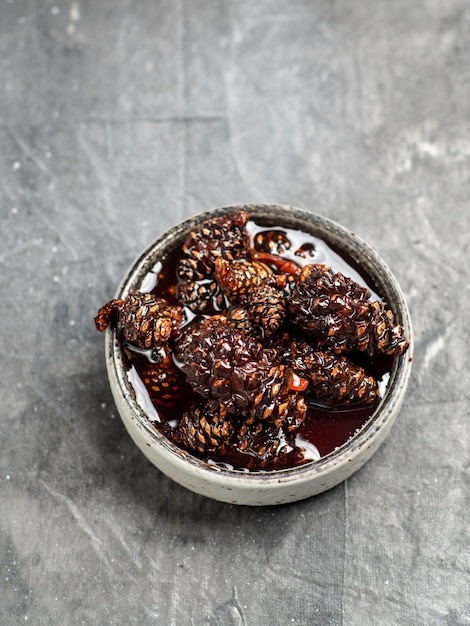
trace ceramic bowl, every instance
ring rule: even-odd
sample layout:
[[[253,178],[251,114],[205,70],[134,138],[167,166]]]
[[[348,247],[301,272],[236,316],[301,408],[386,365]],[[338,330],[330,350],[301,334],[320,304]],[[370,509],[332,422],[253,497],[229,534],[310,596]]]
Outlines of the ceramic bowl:
[[[133,264],[121,282],[115,297],[122,298],[131,290],[141,289],[151,270],[158,266],[159,260],[184,241],[189,230],[197,223],[225,212],[244,208],[253,220],[268,218],[272,224],[307,232],[323,240],[329,245],[339,250],[364,269],[392,310],[398,323],[404,328],[411,345],[405,354],[396,358],[382,400],[367,423],[344,444],[320,459],[298,467],[283,470],[250,472],[222,468],[196,458],[175,445],[153,427],[146,414],[142,400],[137,401],[134,388],[129,381],[120,342],[112,327],[106,330],[106,360],[111,389],[120,415],[131,437],[148,459],[162,472],[181,485],[197,493],[217,500],[240,505],[276,505],[308,498],[331,488],[351,476],[372,456],[387,436],[401,407],[410,374],[413,349],[410,316],[403,294],[395,278],[378,254],[352,232],[326,218],[311,212],[287,206],[264,204],[222,207],[199,215],[175,226],[148,246]]]

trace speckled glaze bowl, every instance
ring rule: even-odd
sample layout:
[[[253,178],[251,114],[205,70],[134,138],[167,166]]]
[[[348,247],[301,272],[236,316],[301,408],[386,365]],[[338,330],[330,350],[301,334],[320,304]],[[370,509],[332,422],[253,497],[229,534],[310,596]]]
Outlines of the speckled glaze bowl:
[[[287,206],[266,204],[254,204],[220,208],[198,215],[175,226],[147,247],[129,269],[117,291],[115,298],[123,298],[131,290],[146,290],[145,280],[151,270],[157,268],[160,260],[183,242],[190,229],[197,223],[225,212],[244,208],[253,220],[267,220],[273,224],[310,233],[345,254],[364,269],[392,310],[398,323],[404,328],[411,345],[405,354],[396,358],[383,398],[372,416],[360,430],[346,443],[320,459],[298,467],[283,470],[250,472],[227,469],[205,462],[180,449],[154,428],[146,415],[142,401],[137,401],[134,388],[129,381],[119,339],[112,327],[106,330],[106,360],[111,389],[120,415],[132,439],[151,462],[166,475],[188,489],[214,499],[240,505],[277,505],[307,498],[327,490],[340,483],[357,471],[375,452],[387,436],[401,407],[410,374],[413,350],[411,322],[406,302],[395,278],[379,256],[353,233],[332,221],[311,212]]]

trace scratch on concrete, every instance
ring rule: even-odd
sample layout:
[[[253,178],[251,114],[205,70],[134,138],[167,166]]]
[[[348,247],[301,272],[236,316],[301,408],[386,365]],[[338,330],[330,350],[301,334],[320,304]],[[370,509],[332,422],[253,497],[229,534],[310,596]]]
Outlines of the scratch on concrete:
[[[225,119],[225,113],[217,111],[204,113],[190,111],[179,114],[169,114],[133,116],[113,117],[84,117],[73,121],[79,124],[87,124],[120,125],[142,123],[152,123],[156,124],[165,123],[206,123],[217,122]]]
[[[52,234],[56,237],[58,241],[62,242],[67,251],[70,253],[72,260],[77,261],[79,257],[78,253],[68,240],[53,223],[49,220],[41,209],[35,204],[33,204],[32,208]]]
[[[444,333],[438,336],[427,345],[423,360],[423,366],[426,370],[430,364],[436,357],[445,347],[446,343],[446,339],[447,333]]]
[[[3,123],[6,132],[15,143],[23,154],[27,158],[38,168],[40,172],[44,174],[53,182],[55,180],[53,175],[46,166],[33,152],[16,132],[9,124]]]
[[[64,503],[77,524],[80,530],[90,539],[90,543],[100,558],[108,564],[108,560],[103,551],[102,541],[96,536],[83,514],[72,500],[63,494],[57,492],[50,487],[44,480],[40,480],[40,481],[51,496],[52,496],[57,500]]]
[[[115,223],[113,202],[111,196],[110,182],[106,170],[106,166],[96,153],[90,143],[82,132],[80,127],[76,127],[76,134],[77,140],[82,150],[92,167],[95,175],[99,182],[99,187],[103,204],[103,208],[106,213],[106,217],[109,224]],[[106,149],[110,150],[112,148],[109,147]]]
[[[104,521],[126,553],[134,560],[137,561],[137,551],[132,549],[127,543],[116,525],[113,524],[110,519],[106,518]],[[155,565],[155,563],[152,564]]]
[[[0,264],[5,264],[5,261],[9,258],[17,255],[30,249],[34,247],[40,246],[44,243],[42,239],[37,238],[24,242],[23,244],[19,245],[12,249],[0,254]]]

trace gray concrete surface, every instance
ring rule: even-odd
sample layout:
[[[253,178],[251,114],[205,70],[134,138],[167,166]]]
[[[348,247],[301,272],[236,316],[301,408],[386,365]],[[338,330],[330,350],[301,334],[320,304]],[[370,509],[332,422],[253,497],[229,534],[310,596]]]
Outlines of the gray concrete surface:
[[[470,3],[465,0],[376,1],[238,0],[71,0],[0,0],[0,624],[280,626],[470,624],[470,412],[469,408],[470,204]],[[123,273],[144,245],[182,218],[218,205],[257,201],[293,204],[321,213],[355,231],[379,252],[395,273],[407,297],[414,322],[416,350],[412,379],[400,417],[387,441],[367,465],[344,484],[314,499],[278,508],[245,508],[216,503],[185,491],[155,470],[132,444],[116,414],[105,374],[102,337],[92,327],[97,308],[111,297]]]

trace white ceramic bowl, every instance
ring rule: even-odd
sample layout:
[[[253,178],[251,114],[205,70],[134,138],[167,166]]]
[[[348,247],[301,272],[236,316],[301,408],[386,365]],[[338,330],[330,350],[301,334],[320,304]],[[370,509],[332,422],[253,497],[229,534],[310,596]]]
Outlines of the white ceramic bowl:
[[[340,250],[361,266],[371,278],[393,312],[398,323],[403,326],[411,345],[406,353],[395,359],[390,378],[381,402],[368,422],[346,443],[320,459],[298,467],[283,470],[250,472],[224,469],[196,458],[175,445],[153,427],[138,402],[127,375],[120,343],[115,331],[110,327],[106,332],[106,360],[111,389],[120,415],[132,439],[153,464],[170,478],[188,489],[216,500],[245,505],[272,505],[286,503],[310,497],[329,489],[343,481],[354,473],[374,454],[389,432],[401,407],[411,370],[413,348],[411,322],[406,302],[395,278],[379,256],[353,233],[330,220],[308,211],[281,205],[256,204],[221,208],[198,215],[175,226],[147,247],[129,269],[117,291],[115,298],[123,298],[129,291],[140,289],[145,278],[160,259],[184,241],[189,230],[194,224],[228,211],[244,208],[254,220],[268,218],[272,224],[307,232],[323,240],[332,247]]]

